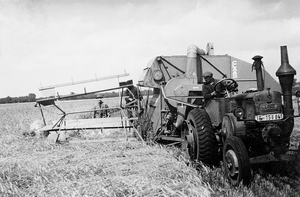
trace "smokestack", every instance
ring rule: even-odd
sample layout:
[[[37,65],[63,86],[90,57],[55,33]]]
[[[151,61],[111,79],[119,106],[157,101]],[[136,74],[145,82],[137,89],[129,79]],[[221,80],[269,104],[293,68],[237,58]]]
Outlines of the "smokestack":
[[[254,61],[252,67],[253,68],[256,70],[257,86],[258,90],[260,91],[264,90],[264,81],[262,71],[262,62],[261,60],[263,57],[259,55],[257,55],[252,58]]]
[[[292,100],[292,87],[294,80],[294,75],[296,75],[296,71],[295,70],[289,63],[287,48],[287,46],[281,46],[281,65],[277,71],[276,70],[276,75],[279,79],[280,85],[281,85],[284,102],[284,115],[287,117],[292,117],[294,114],[294,112]]]

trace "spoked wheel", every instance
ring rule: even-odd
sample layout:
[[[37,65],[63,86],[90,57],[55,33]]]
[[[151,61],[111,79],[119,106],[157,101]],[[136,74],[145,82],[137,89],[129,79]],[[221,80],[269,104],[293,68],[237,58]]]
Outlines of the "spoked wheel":
[[[251,174],[251,170],[248,153],[244,144],[240,138],[233,136],[226,139],[223,150],[223,159],[225,171],[225,174],[232,185],[236,186],[243,180],[243,185],[248,185],[250,182]]]
[[[186,135],[187,143],[187,151],[191,160],[196,160],[201,161],[206,164],[213,165],[217,165],[219,161],[218,160],[218,146],[216,138],[214,133],[212,129],[212,125],[209,117],[205,110],[202,110],[198,108],[193,109],[195,110],[190,111],[187,118],[187,123],[188,135]]]

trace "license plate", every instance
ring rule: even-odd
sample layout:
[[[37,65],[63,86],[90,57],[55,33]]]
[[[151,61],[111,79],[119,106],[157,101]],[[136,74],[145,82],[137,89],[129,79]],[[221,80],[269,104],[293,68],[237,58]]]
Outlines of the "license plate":
[[[277,113],[279,114],[274,114],[260,115],[256,115],[255,118],[257,121],[267,121],[278,120],[283,119],[283,114],[281,113]]]
[[[298,154],[298,152],[296,151],[287,151],[286,154],[293,155]]]

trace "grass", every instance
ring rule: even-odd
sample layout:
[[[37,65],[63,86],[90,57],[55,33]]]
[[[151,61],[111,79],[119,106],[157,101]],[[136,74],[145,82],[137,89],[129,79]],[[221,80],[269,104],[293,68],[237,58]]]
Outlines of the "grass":
[[[297,169],[294,164],[288,164],[274,171],[260,168],[255,169],[252,184],[248,187],[241,185],[233,188],[224,177],[224,171],[223,167],[215,168],[210,168],[198,163],[190,163],[178,149],[170,147],[163,147],[159,145],[146,145],[132,137],[132,133],[121,130],[109,130],[94,136],[84,136],[85,131],[81,131],[72,136],[70,142],[53,144],[42,138],[23,136],[22,133],[29,131],[29,126],[34,120],[41,119],[40,110],[34,107],[34,102],[24,104],[0,105],[1,116],[0,123],[0,196],[121,196],[227,196],[299,196],[300,188],[300,180],[297,171],[288,167],[292,165]],[[64,102],[58,103],[63,109],[72,110],[82,110],[91,109],[95,103],[88,101],[78,101],[74,102]],[[50,123],[57,119],[59,111],[50,107],[46,109],[45,115]],[[298,117],[295,128],[291,141],[299,140],[300,121]],[[111,99],[110,107],[115,105]]]
[[[168,154],[161,149],[143,147],[139,142],[120,142],[117,140],[112,143],[83,143],[64,145],[46,146],[41,144],[36,148],[31,146],[31,151],[25,150],[19,155],[12,155],[1,162],[1,176],[5,193],[33,196],[139,196],[149,196],[149,194],[163,194],[166,196],[182,196],[191,194],[196,197],[197,193],[208,193],[208,189],[197,187],[201,185],[201,178],[195,179],[195,185],[186,182],[188,179],[189,170],[181,171],[182,163],[176,161]],[[169,170],[170,165],[176,165]],[[180,170],[180,174],[175,172]],[[183,187],[185,191],[181,191]]]
[[[186,168],[185,163],[177,160],[166,150],[157,146],[150,146],[143,144],[135,139],[127,140],[123,133],[123,139],[121,133],[116,136],[110,135],[111,141],[92,141],[96,138],[87,139],[83,141],[74,139],[71,143],[50,145],[39,139],[35,138],[25,138],[22,142],[16,143],[16,147],[7,152],[1,159],[0,170],[1,187],[2,194],[26,196],[208,196],[210,192],[203,183],[201,177],[197,176],[196,170],[192,168]]]

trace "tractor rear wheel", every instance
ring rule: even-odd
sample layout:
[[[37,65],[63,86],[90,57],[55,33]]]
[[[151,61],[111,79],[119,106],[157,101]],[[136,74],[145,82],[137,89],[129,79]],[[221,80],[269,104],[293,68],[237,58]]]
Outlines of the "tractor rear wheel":
[[[191,160],[197,160],[209,165],[218,165],[219,161],[218,152],[218,146],[216,137],[214,133],[210,118],[205,110],[200,109],[196,108],[189,112],[187,119],[187,124],[188,134],[186,135],[187,143],[187,150]]]
[[[235,136],[233,136],[226,139],[223,150],[223,159],[225,171],[225,175],[226,175],[231,184],[231,185],[236,186],[243,180],[243,184],[247,186],[250,182],[251,176],[251,169],[249,159],[249,157],[245,146],[241,139]]]

